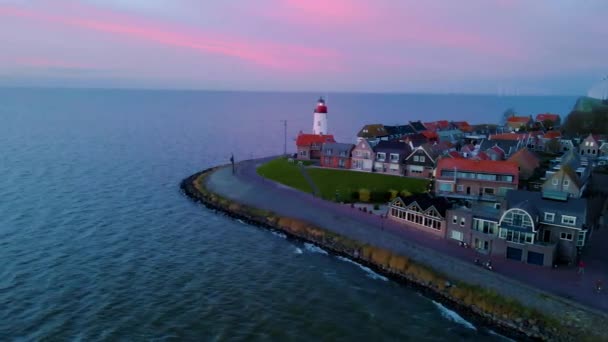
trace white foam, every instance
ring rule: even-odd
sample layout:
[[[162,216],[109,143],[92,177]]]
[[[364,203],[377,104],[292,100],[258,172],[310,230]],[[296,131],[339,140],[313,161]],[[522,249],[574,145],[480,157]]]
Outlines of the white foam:
[[[368,277],[379,280],[388,281],[388,278],[385,277],[375,272],[369,268],[349,259],[341,256],[337,256],[338,259],[355,265],[365,272]]]
[[[296,247],[294,251],[295,254],[302,254],[303,252],[300,248]]]
[[[246,223],[240,219],[237,219],[237,221],[245,225],[247,225],[247,223]]]
[[[432,300],[432,301],[439,310],[442,316],[449,320],[462,325],[468,328],[473,330],[477,330],[475,326],[471,323],[466,320],[458,314],[442,305],[442,304]]]
[[[488,329],[489,334],[500,337],[500,338],[506,340],[504,341],[516,342],[516,341],[507,337],[497,333],[495,331]]]
[[[283,233],[271,230],[271,232],[272,234],[281,238],[285,239],[288,237]]]
[[[319,247],[313,244],[309,243],[304,243],[304,247],[307,251],[315,253],[325,254],[326,256],[328,253],[326,251]]]

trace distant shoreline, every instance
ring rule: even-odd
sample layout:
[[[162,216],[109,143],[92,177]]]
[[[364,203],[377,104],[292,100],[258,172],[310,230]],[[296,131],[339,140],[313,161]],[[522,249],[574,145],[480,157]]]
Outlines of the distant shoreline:
[[[228,172],[229,166],[224,165],[201,171],[183,180],[180,187],[186,195],[195,201],[200,202],[209,208],[226,214],[236,219],[258,226],[281,232],[292,238],[315,244],[332,253],[344,257],[371,268],[375,271],[392,279],[415,287],[434,299],[457,310],[473,320],[489,326],[507,336],[519,339],[568,340],[589,334],[583,330],[569,328],[570,332],[564,332],[539,318],[530,320],[517,317],[502,316],[470,302],[460,296],[458,291],[463,292],[467,285],[459,283],[455,285],[445,276],[405,256],[401,256],[382,249],[335,233],[302,220],[281,216],[269,211],[245,205],[237,201],[228,199],[213,191],[207,186],[208,178],[218,172]],[[491,306],[489,302],[481,306]]]

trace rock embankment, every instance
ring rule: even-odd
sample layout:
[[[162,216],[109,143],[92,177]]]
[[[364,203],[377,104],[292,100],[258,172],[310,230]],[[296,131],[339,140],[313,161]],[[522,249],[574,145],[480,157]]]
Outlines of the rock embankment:
[[[182,181],[181,188],[186,195],[210,208],[252,224],[283,232],[290,237],[313,243],[333,253],[344,256],[370,267],[377,271],[394,279],[418,287],[429,295],[464,314],[491,325],[504,334],[520,339],[561,340],[599,340],[606,339],[602,332],[605,324],[600,325],[606,318],[596,317],[583,311],[563,322],[563,317],[555,316],[525,306],[514,300],[507,298],[487,289],[456,280],[429,267],[408,256],[398,254],[386,249],[371,245],[363,241],[359,241],[313,224],[304,220],[281,216],[269,211],[242,204],[235,200],[231,200],[209,190],[207,186],[207,178],[221,167],[216,167],[195,174]]]

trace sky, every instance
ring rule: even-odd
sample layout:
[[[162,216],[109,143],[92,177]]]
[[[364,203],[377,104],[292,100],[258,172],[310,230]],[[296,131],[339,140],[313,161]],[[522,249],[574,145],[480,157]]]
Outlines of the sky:
[[[0,86],[56,86],[69,87],[152,88],[271,91],[472,93],[536,95],[581,95],[608,74],[608,27],[605,23],[608,4],[607,0],[525,0],[256,0],[0,0]]]

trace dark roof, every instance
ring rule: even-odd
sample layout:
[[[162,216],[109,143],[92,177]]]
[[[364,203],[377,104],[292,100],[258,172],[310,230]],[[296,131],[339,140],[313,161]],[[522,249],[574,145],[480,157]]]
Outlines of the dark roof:
[[[421,121],[410,121],[409,123],[412,128],[416,131],[418,132],[422,131],[426,131],[427,129]]]
[[[433,207],[438,211],[440,215],[444,217],[447,210],[451,208],[450,202],[444,197],[437,197],[431,196],[425,192],[421,194],[417,194],[402,198],[400,198],[403,202],[407,206],[411,205],[412,203],[416,202],[420,208],[424,211],[431,207]]]
[[[504,151],[507,156],[516,152],[518,148],[519,141],[505,140],[483,140],[480,145],[480,150],[485,151],[491,148],[495,145],[499,147]]]
[[[410,146],[406,143],[402,142],[386,141],[380,141],[374,148],[375,153],[376,152],[381,152],[404,153],[409,153],[412,151],[411,150]]]
[[[404,135],[411,134],[415,133],[415,131],[410,125],[406,125],[388,126],[385,125],[384,127],[386,131],[387,131],[389,135]]]
[[[371,124],[369,125],[365,125],[359,132],[357,136],[363,138],[374,138],[388,136],[389,134],[386,130],[384,125],[380,124]]]
[[[330,156],[340,156],[340,152],[345,152],[346,156],[350,157],[350,153],[354,147],[356,145],[344,143],[326,143],[324,144],[323,145],[323,155]],[[331,153],[332,154],[327,154],[326,151],[330,149]]]
[[[506,200],[508,208],[525,208],[529,209],[533,206],[539,214],[538,219],[543,222],[545,212],[552,213],[555,215],[553,224],[561,225],[562,215],[577,217],[574,227],[581,228],[585,222],[587,205],[586,199],[569,197],[564,201],[554,200],[543,198],[541,192],[518,190],[509,190],[506,195]]]

